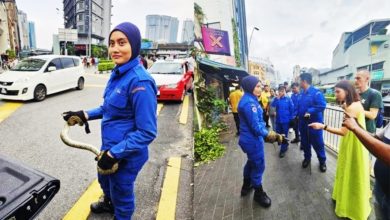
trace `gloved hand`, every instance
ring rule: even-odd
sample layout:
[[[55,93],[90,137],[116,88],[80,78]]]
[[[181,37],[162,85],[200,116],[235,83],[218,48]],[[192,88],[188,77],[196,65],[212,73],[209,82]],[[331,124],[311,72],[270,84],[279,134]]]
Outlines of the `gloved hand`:
[[[68,125],[73,126],[76,124],[78,124],[82,127],[85,123],[85,129],[86,133],[90,133],[90,131],[88,121],[85,116],[85,115],[84,111],[80,110],[80,111],[73,112],[73,111],[64,112],[62,115],[64,120],[67,121]]]
[[[98,173],[104,175],[115,173],[118,169],[118,160],[108,155],[108,151],[103,151],[97,156],[96,160],[98,161],[97,166]]]
[[[271,143],[278,142],[278,144],[287,143],[288,143],[288,140],[284,137],[286,136],[277,133],[273,131],[270,131],[268,134],[268,135],[265,139],[266,142]]]
[[[308,121],[310,120],[310,115],[311,117],[310,113],[305,113],[304,118],[307,122]]]

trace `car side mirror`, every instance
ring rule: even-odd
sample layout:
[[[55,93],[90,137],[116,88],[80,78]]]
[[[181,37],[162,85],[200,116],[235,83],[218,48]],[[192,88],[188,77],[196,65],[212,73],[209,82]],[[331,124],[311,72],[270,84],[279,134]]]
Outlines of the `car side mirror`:
[[[48,72],[56,71],[56,67],[54,66],[49,66],[48,68]]]

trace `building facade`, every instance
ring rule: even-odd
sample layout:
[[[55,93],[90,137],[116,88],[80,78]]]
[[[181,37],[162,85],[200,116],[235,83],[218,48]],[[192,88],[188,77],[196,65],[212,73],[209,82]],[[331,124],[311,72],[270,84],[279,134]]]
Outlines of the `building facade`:
[[[164,15],[147,15],[146,18],[146,31],[145,35],[147,39],[151,40],[158,43],[176,43],[177,39],[179,23],[178,19],[175,17],[168,16]]]
[[[2,4],[5,9],[6,14],[7,18],[8,31],[9,39],[8,44],[10,45],[7,45],[8,49],[13,50],[14,50],[17,55],[20,50],[20,40],[19,35],[20,37],[18,26],[18,11],[17,6],[15,0],[0,0],[0,4]]]
[[[31,49],[35,49],[37,48],[36,43],[35,25],[35,23],[31,21],[28,22],[29,30],[28,28],[29,32],[29,41],[30,47]]]
[[[21,50],[29,50],[30,48],[29,31],[29,27],[27,18],[27,14],[20,10],[18,12],[18,21],[20,37],[20,42]]]
[[[111,26],[111,16],[112,0],[63,0],[64,18],[64,27],[67,29],[78,29],[78,41],[74,44],[79,45],[87,45],[83,47],[75,47],[78,48],[83,48],[83,50],[86,50],[89,43],[93,44],[98,45],[106,44],[110,32]]]
[[[263,82],[265,82],[265,78],[266,72],[265,67],[259,63],[253,61],[249,61],[248,66],[249,74],[253,75],[257,77]]]
[[[236,24],[236,30],[238,35],[238,39],[240,58],[241,67],[245,69],[248,69],[248,46],[247,31],[246,20],[245,1],[243,0],[233,0],[233,12],[234,20]]]
[[[10,36],[8,28],[8,18],[7,14],[6,7],[3,1],[0,1],[0,54],[1,54],[5,53],[7,49],[10,49]]]
[[[194,23],[191,19],[187,19],[183,21],[183,27],[182,31],[181,42],[185,42],[189,43],[193,42],[194,38]]]
[[[352,80],[359,69],[368,69],[371,73],[371,81],[370,86],[387,94],[390,90],[390,36],[386,28],[390,25],[390,19],[385,19],[383,20],[373,20],[352,32],[347,32],[343,33],[339,42],[333,52],[332,65],[331,70],[324,72],[319,75],[319,80],[322,85],[332,85],[343,79]]]

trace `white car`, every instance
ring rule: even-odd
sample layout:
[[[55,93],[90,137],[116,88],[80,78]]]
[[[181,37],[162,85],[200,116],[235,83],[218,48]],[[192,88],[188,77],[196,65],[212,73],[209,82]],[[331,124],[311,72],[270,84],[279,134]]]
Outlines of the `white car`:
[[[84,88],[84,72],[80,58],[75,56],[49,55],[43,55],[39,56],[34,56],[22,60],[13,68],[0,74],[0,99],[15,100],[29,100],[33,99],[37,101],[41,101],[45,99],[47,95],[74,88],[81,90]]]

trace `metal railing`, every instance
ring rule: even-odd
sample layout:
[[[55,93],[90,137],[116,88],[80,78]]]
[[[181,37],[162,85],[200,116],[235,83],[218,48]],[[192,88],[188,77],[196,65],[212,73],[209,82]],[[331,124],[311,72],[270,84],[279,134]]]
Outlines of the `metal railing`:
[[[327,106],[324,112],[324,124],[328,125],[329,127],[340,128],[342,125],[344,115],[344,111],[341,107],[337,106],[335,106],[327,105]],[[333,134],[329,132],[324,131],[324,133],[323,133],[325,145],[337,153],[339,148],[339,142],[340,136],[338,135]]]

